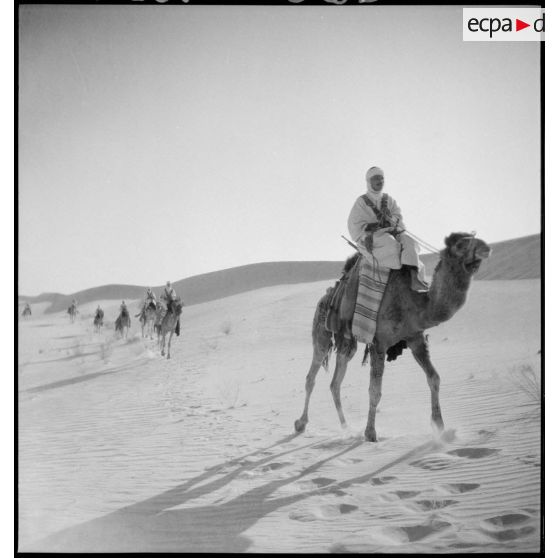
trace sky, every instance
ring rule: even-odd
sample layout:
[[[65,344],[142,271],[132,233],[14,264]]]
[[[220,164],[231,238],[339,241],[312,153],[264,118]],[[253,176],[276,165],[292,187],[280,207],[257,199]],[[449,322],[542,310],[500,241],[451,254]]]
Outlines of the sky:
[[[23,5],[19,13],[18,293],[28,295],[50,292],[70,293],[105,284],[157,285],[206,272],[265,261],[342,260],[353,252],[340,236],[348,236],[347,217],[356,198],[365,192],[365,172],[375,164],[385,171],[385,191],[397,200],[409,231],[439,249],[445,236],[454,231],[474,231],[488,243],[539,233],[541,229],[540,46],[535,42],[462,42],[462,7],[360,6],[57,6]]]

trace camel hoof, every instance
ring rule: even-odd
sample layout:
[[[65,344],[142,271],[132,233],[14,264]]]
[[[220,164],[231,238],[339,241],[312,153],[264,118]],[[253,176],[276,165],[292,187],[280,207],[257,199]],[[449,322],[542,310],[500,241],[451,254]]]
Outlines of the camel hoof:
[[[296,432],[301,433],[305,431],[306,423],[302,421],[299,419],[297,419],[294,424],[295,430]]]
[[[371,442],[377,442],[377,438],[376,433],[374,429],[370,430],[367,429],[365,432],[365,440]]]
[[[444,423],[441,417],[436,417],[438,418],[431,417],[431,422],[434,428],[438,430],[439,432],[443,432],[445,428]]]

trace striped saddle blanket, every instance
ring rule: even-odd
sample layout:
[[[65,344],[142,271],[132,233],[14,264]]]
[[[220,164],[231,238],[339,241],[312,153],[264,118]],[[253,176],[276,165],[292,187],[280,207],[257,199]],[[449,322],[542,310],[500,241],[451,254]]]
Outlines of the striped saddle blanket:
[[[356,304],[352,324],[352,333],[358,342],[367,343],[372,343],[375,333],[377,316],[386,286],[389,278],[390,268],[374,265],[365,258],[361,258],[359,276],[359,283]]]

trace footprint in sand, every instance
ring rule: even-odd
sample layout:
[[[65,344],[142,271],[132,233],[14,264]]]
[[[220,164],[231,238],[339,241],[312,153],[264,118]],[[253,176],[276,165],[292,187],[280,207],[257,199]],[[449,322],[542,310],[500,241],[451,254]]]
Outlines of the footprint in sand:
[[[433,534],[438,533],[448,528],[452,524],[442,521],[434,520],[425,524],[405,527],[399,529],[407,535],[409,542],[413,542],[420,541]]]
[[[335,505],[324,505],[319,507],[318,513],[318,517],[323,518],[335,517],[339,515],[343,515],[351,513],[359,509],[358,506],[349,504],[337,504]]]
[[[314,510],[310,510],[304,511],[300,510],[294,511],[289,514],[289,518],[293,520],[305,522],[316,521],[333,518],[351,513],[359,509],[358,506],[350,504],[336,504],[334,505],[323,505]]]
[[[442,509],[451,505],[458,503],[456,500],[422,500],[414,502],[424,511],[430,511],[435,510]]]
[[[328,478],[324,477],[320,477],[311,479],[312,483],[319,487],[324,487],[336,481],[333,479]]]
[[[394,492],[395,495],[400,499],[407,499],[412,498],[420,494],[420,491],[405,491],[399,490]]]
[[[267,472],[277,470],[285,467],[289,465],[292,465],[292,463],[286,462],[272,462],[260,468],[261,472]]]
[[[536,467],[540,467],[540,458],[539,458],[535,455],[527,455],[524,457],[519,457],[517,458],[521,463],[529,465],[532,465]]]
[[[477,459],[486,457],[500,452],[500,449],[485,448],[479,447],[481,448],[462,448],[454,450],[447,452],[449,455],[453,455],[470,459]]]
[[[518,525],[527,521],[532,518],[527,515],[519,513],[511,513],[497,516],[486,519],[485,521],[495,526],[500,527],[506,527]]]
[[[442,470],[451,467],[452,461],[445,457],[428,457],[410,463],[411,466],[417,467],[428,470]]]
[[[320,477],[311,479],[311,483],[316,486],[321,488],[329,485],[335,482],[335,479],[332,479],[324,477]],[[348,493],[335,486],[334,486],[323,492],[337,496],[344,496]]]
[[[519,513],[512,513],[495,516],[484,520],[485,527],[482,531],[499,542],[503,542],[517,539],[531,534],[535,532],[536,528],[530,525],[522,525],[526,522],[532,519],[530,516]]]
[[[381,477],[373,477],[370,481],[371,484],[376,485],[383,485],[388,483],[396,479],[396,477],[392,476],[385,476]]]
[[[453,494],[460,493],[465,493],[476,489],[480,487],[480,484],[474,483],[456,483],[454,484],[449,484],[444,486],[449,490],[449,492]]]

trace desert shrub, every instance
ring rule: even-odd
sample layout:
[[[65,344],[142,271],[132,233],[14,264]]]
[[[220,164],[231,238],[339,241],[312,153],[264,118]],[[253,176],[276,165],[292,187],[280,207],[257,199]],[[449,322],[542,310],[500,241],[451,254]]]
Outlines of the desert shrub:
[[[530,402],[539,405],[541,404],[541,385],[540,374],[529,365],[522,365],[514,368],[511,371],[511,376],[514,382],[519,388],[522,391],[526,394]]]

